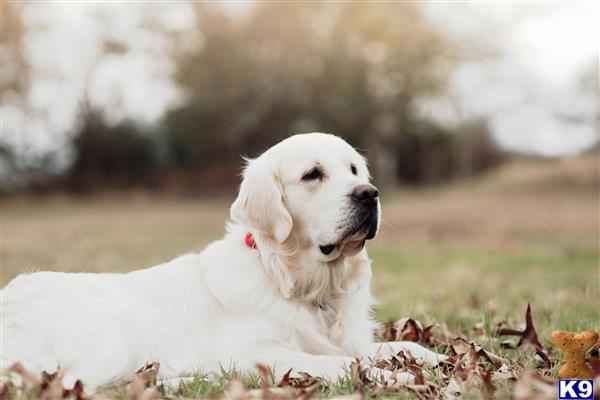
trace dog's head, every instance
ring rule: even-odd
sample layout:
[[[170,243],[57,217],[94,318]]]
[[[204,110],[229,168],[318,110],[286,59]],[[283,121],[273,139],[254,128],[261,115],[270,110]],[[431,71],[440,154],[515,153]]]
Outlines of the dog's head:
[[[358,253],[363,247],[366,240],[374,238],[378,230],[380,221],[380,207],[377,189],[369,183],[370,177],[364,158],[341,138],[328,134],[312,133],[292,136],[274,146],[257,158],[249,161],[244,173],[238,196],[231,208],[231,217],[233,221],[247,225],[276,244],[282,244],[293,239],[296,247],[300,247],[318,260],[327,262]]]

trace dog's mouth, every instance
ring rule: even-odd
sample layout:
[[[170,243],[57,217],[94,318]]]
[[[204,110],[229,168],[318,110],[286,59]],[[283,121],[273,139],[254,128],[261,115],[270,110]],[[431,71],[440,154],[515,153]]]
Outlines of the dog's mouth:
[[[364,246],[366,241],[374,238],[377,231],[377,223],[371,218],[366,218],[362,223],[358,224],[358,228],[352,230],[345,234],[339,242],[325,245],[320,245],[319,248],[321,253],[328,256],[335,252],[340,254],[353,255],[361,251]]]
[[[336,244],[320,245],[319,247],[321,252],[325,255],[329,255],[336,249],[341,251],[348,250],[352,252],[357,252],[361,250],[364,246],[366,240],[366,236],[365,232],[360,234],[356,234],[349,237]]]

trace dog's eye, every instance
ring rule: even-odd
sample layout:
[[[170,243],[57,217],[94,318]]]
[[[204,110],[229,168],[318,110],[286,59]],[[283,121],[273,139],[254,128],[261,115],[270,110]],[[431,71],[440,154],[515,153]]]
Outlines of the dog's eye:
[[[311,181],[323,178],[323,174],[321,170],[317,168],[314,168],[308,172],[304,175],[303,174],[302,180],[307,181]]]
[[[357,169],[355,165],[353,164],[351,164],[351,171],[353,175],[357,175]]]

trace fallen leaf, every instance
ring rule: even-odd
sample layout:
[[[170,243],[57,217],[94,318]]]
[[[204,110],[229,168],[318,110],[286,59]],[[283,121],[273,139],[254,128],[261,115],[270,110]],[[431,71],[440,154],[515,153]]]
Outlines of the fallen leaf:
[[[352,362],[349,368],[350,372],[350,377],[353,384],[359,391],[363,391],[366,386],[370,386],[372,382],[367,375],[367,369],[361,367],[360,360],[356,358],[356,360]]]
[[[591,367],[594,372],[595,376],[600,376],[600,357],[592,356],[591,358],[590,356],[589,362]]]
[[[20,376],[22,382],[21,385],[26,388],[39,384],[39,379],[37,378],[27,370],[25,368],[20,362],[16,362],[9,367],[9,371],[15,373]]]
[[[286,387],[290,386],[290,376],[293,369],[294,368],[290,368],[283,376],[279,383],[277,385],[277,387],[283,388],[281,387]]]
[[[62,374],[58,371],[53,373],[49,373],[45,371],[42,371],[42,377],[39,391],[41,399],[63,399],[64,389],[62,382]]]
[[[449,341],[451,347],[455,354],[459,355],[468,352],[471,346],[471,342],[470,342],[463,338],[459,337],[455,338],[454,338]]]
[[[156,383],[160,367],[160,362],[147,362],[137,370],[131,380],[129,387],[129,395],[132,400],[151,400],[158,399],[160,395],[156,387]]]
[[[256,364],[256,367],[261,377],[261,389],[264,391],[268,390],[271,386],[272,381],[272,377],[271,370],[266,366],[262,364]]]
[[[548,399],[555,400],[558,398],[558,391],[556,382],[539,374],[539,373],[531,371],[525,371],[517,381],[514,388],[513,395],[515,400],[527,400],[531,399],[542,400]]]
[[[156,387],[148,387],[145,385],[149,384],[143,378],[136,374],[132,379],[129,388],[129,398],[132,400],[153,400],[158,399],[160,395]]]
[[[497,335],[502,336],[519,336],[520,338],[517,347],[529,342],[536,350],[536,354],[540,357],[542,361],[540,366],[544,367],[548,367],[551,365],[551,361],[548,355],[539,341],[538,336],[533,321],[531,313],[531,305],[528,303],[526,314],[526,328],[522,331],[509,328],[499,328],[496,332]]]
[[[74,385],[72,389],[64,389],[63,394],[63,398],[69,398],[69,397],[76,400],[85,400],[90,399],[90,397],[85,395],[84,390],[83,384],[81,380],[77,380],[74,384]]]
[[[457,399],[461,397],[465,390],[461,382],[460,383],[457,379],[453,378],[451,378],[447,386],[445,387],[443,392],[446,398],[451,399]]]
[[[493,399],[496,388],[492,381],[493,376],[494,372],[491,368],[484,372],[480,372],[480,376],[482,383],[482,391],[485,399]]]
[[[471,384],[478,371],[478,367],[477,360],[479,356],[476,351],[474,345],[471,345],[466,352],[460,355],[454,366],[453,377],[459,383],[463,389],[467,389]],[[467,361],[464,364],[463,361]]]
[[[382,325],[379,331],[379,336],[381,337],[382,341],[397,341],[398,334],[395,323],[393,320],[389,320],[383,324]]]
[[[436,344],[433,339],[432,332],[433,324],[424,328],[420,322],[411,318],[407,318],[405,317],[395,322],[389,321],[382,325],[379,335],[384,341],[411,341],[419,343],[427,347],[432,347]]]
[[[458,338],[450,339],[450,346],[456,355],[463,354],[467,352],[472,346],[479,356],[485,359],[497,369],[506,364],[508,360],[502,359],[504,358],[498,356],[493,353],[483,349],[482,347],[478,345],[473,342],[470,342],[463,338]]]
[[[155,386],[158,375],[160,367],[160,362],[147,362],[135,372],[135,376],[139,378],[143,382],[145,387]]]
[[[9,380],[2,384],[0,388],[0,400],[7,400],[11,398],[11,394],[15,388],[14,384]]]
[[[308,385],[303,388],[302,389],[302,393],[298,400],[307,400],[313,397],[314,395],[321,385],[321,381],[315,380],[313,383]]]

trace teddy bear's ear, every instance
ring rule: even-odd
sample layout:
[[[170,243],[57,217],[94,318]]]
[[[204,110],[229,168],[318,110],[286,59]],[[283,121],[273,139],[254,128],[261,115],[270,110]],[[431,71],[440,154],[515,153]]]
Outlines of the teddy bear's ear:
[[[597,333],[593,331],[583,331],[582,334],[583,339],[587,345],[591,347],[592,346],[597,342],[599,337],[598,333]]]
[[[569,336],[569,333],[564,331],[554,331],[552,332],[551,332],[550,336],[552,340],[555,344],[558,347],[562,349],[565,344],[565,340],[567,340]]]

